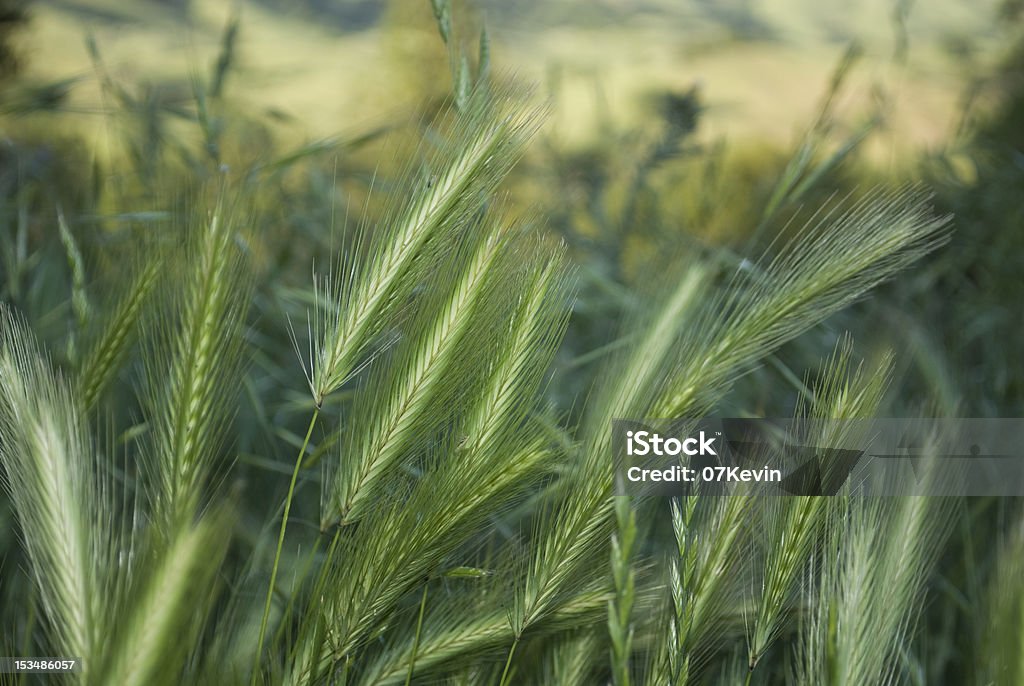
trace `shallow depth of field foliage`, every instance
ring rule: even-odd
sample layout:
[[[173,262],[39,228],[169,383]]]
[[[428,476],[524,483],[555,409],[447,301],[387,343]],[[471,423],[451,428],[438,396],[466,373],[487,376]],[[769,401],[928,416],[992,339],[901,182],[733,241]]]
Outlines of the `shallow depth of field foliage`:
[[[1001,684],[1024,684],[1024,517],[1013,499],[799,497],[635,499],[612,495],[611,419],[624,417],[785,416],[838,419],[880,416],[1021,416],[1024,396],[1020,303],[1024,301],[1024,42],[1015,38],[1017,7],[1006,5],[1009,49],[998,71],[980,76],[947,148],[923,155],[898,176],[881,174],[857,153],[885,117],[872,110],[855,130],[836,133],[833,105],[858,57],[856,46],[838,56],[833,82],[821,84],[821,107],[796,145],[743,163],[694,137],[707,112],[697,90],[662,93],[647,130],[607,134],[587,151],[565,152],[552,139],[543,95],[494,66],[487,32],[441,0],[430,3],[450,68],[436,76],[447,89],[401,123],[392,112],[360,134],[294,147],[230,96],[241,17],[228,22],[217,62],[189,74],[184,95],[117,79],[90,38],[90,77],[102,85],[112,161],[60,126],[81,114],[62,106],[82,75],[57,83],[26,83],[7,35],[22,18],[22,4],[4,2],[0,52],[0,474],[0,656],[78,656],[81,670],[51,683],[122,684]],[[33,682],[0,674],[0,683]]]

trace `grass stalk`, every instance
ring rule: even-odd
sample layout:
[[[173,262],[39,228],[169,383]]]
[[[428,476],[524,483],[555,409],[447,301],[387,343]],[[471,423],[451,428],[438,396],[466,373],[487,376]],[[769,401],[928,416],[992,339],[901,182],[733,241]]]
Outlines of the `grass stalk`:
[[[413,643],[412,652],[409,663],[409,670],[406,679],[405,686],[410,686],[415,667],[415,662],[421,636],[422,632],[423,619],[426,605],[428,584],[424,583],[419,609],[416,627],[416,631]]]
[[[520,640],[520,637],[517,633],[509,649],[500,680],[499,686],[507,686],[513,659],[515,652]]]
[[[320,413],[320,407],[315,407],[302,444],[296,458],[285,501],[270,578],[261,621],[250,684],[255,686],[262,659],[262,651],[268,625],[269,618],[287,527],[297,479],[315,426]]]
[[[612,540],[611,564],[614,589],[614,600],[609,603],[608,616],[608,626],[611,643],[611,662],[613,682],[616,686],[630,686],[630,660],[634,630],[631,620],[635,594],[635,571],[632,564],[632,556],[637,533],[636,518],[628,496],[617,496],[615,504],[617,531]]]

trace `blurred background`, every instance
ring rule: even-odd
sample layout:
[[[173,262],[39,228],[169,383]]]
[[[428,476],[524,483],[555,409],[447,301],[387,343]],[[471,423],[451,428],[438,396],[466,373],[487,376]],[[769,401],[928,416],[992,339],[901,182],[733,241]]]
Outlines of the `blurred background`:
[[[638,124],[650,113],[646,100],[660,91],[699,87],[708,113],[700,138],[785,142],[812,118],[836,62],[850,43],[857,42],[864,57],[838,110],[851,118],[880,98],[886,100],[886,131],[871,146],[881,162],[894,163],[890,157],[942,144],[956,126],[966,85],[994,63],[1005,41],[1006,27],[999,0],[955,1],[872,0],[856,2],[793,0],[483,1],[457,4],[452,14],[464,28],[477,30],[485,21],[492,41],[494,67],[540,85],[541,92],[555,98],[555,115],[550,123],[562,145],[580,147],[592,144],[605,124],[620,128]],[[189,72],[215,59],[226,22],[237,12],[241,17],[231,93],[257,112],[273,113],[292,120],[295,135],[326,135],[376,122],[384,114],[419,105],[424,95],[444,93],[448,85],[437,81],[447,65],[425,0],[277,0],[189,2],[185,0],[40,0],[27,5],[31,20],[17,35],[24,76],[42,79],[84,78],[69,102],[84,109],[102,105],[83,36],[90,33],[102,47],[108,66],[121,78],[144,81],[172,92]]]

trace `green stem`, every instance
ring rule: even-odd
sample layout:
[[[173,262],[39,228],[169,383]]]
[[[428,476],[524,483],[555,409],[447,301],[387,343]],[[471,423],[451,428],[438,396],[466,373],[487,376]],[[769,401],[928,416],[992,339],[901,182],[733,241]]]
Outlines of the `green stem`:
[[[305,569],[297,579],[300,582],[306,578],[310,570],[316,562],[316,555],[323,541],[323,537],[318,536],[315,540],[308,554],[309,561]],[[297,594],[291,594],[288,599],[288,603],[282,612],[282,617],[287,617],[292,614],[297,598]],[[272,640],[276,641],[280,641],[284,633],[289,627],[286,622],[280,622]]]
[[[427,597],[428,584],[425,581],[422,595],[413,647],[410,659],[409,669],[406,677],[405,686],[410,686],[411,680],[414,672],[415,662],[421,636],[421,631]]]
[[[519,637],[517,634],[509,651],[499,686],[506,686],[513,656],[519,641]]]
[[[302,445],[296,459],[285,503],[271,576],[262,617],[258,641],[250,683],[255,686],[260,666],[263,645],[265,638],[281,555],[283,547],[290,510],[298,475],[316,422],[321,408],[317,407],[314,411]]]

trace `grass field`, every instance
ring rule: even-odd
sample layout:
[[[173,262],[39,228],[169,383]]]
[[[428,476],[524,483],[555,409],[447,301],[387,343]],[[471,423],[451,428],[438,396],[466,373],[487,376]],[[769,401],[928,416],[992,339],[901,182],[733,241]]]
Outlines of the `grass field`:
[[[0,1],[0,658],[80,657],[77,673],[45,682],[86,686],[429,685],[1018,686],[1024,682],[1024,496],[1001,451],[988,481],[1004,491],[932,497],[961,474],[938,458],[987,455],[987,436],[956,451],[917,440],[901,474],[929,496],[865,498],[831,453],[805,448],[845,444],[873,417],[1021,417],[1024,412],[1024,231],[1024,3],[639,0],[528,2],[423,0],[35,1],[23,28],[15,0]],[[798,436],[760,455],[798,487],[763,498],[745,480],[722,497],[700,485],[657,497],[622,491],[621,422],[676,418],[671,428],[692,436],[692,417],[794,418]],[[0,686],[36,682],[0,669]]]
[[[507,70],[555,98],[556,114],[549,124],[568,147],[591,144],[603,120],[624,128],[650,117],[645,95],[664,90],[682,91],[697,83],[710,113],[702,138],[767,139],[786,145],[813,115],[834,66],[851,40],[861,43],[865,57],[853,76],[840,109],[851,123],[863,117],[877,97],[886,97],[886,131],[871,142],[872,153],[884,163],[904,149],[939,146],[958,120],[959,100],[971,73],[991,62],[997,37],[994,0],[968,4],[949,1],[912,4],[905,25],[906,57],[896,58],[899,30],[892,3],[775,2],[516,3],[483,8],[478,14],[489,17],[496,71]],[[294,136],[315,138],[360,129],[389,111],[400,112],[426,95],[444,91],[445,56],[434,39],[425,2],[390,2],[373,27],[344,30],[345,21],[315,10],[287,11],[257,3],[243,4],[236,70],[230,88],[235,99],[256,111],[269,111],[291,117]],[[87,109],[101,106],[84,41],[85,33],[93,33],[112,72],[129,79],[165,85],[169,97],[184,97],[189,91],[181,77],[214,61],[224,24],[237,4],[226,0],[195,3],[188,16],[152,1],[85,0],[36,3],[26,41],[30,46],[29,74],[46,80],[82,76],[73,103]]]

